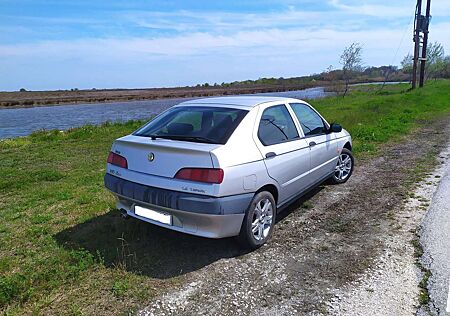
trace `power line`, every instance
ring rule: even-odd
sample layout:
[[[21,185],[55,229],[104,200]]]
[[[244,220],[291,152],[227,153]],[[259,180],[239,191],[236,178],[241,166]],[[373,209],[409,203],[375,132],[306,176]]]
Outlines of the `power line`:
[[[412,21],[415,16],[415,12],[410,18],[401,38],[401,40],[397,48],[390,64],[392,65],[393,64],[402,45],[405,37],[410,27]]]

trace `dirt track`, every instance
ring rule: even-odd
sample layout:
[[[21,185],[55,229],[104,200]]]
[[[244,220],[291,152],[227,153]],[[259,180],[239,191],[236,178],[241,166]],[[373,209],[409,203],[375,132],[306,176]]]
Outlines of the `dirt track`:
[[[358,163],[353,176],[347,184],[338,186],[322,186],[281,214],[272,240],[269,245],[246,255],[233,251],[228,256],[196,269],[186,275],[183,284],[164,293],[139,313],[145,315],[235,315],[239,314],[263,315],[327,314],[329,301],[334,297],[335,290],[353,281],[374,264],[374,259],[382,253],[387,237],[397,234],[396,214],[402,210],[404,201],[410,188],[406,184],[417,180],[416,166],[432,165],[434,159],[424,159],[436,155],[445,143],[448,131],[448,121],[441,120],[430,125],[425,123],[410,137],[394,145],[387,146],[379,157]],[[195,260],[195,256],[188,256],[188,260]],[[217,247],[221,247],[223,243],[216,243]]]

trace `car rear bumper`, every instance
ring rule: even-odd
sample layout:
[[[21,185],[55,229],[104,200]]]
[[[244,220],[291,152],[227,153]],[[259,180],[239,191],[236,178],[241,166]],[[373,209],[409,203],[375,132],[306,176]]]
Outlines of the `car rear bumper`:
[[[253,197],[253,193],[249,193],[224,197],[214,197],[168,190],[143,185],[119,178],[107,173],[104,179],[106,188],[112,192],[117,198],[117,207],[131,216],[150,223],[178,231],[194,235],[211,238],[220,238],[234,236],[238,235],[242,224],[245,213],[249,206]],[[150,219],[135,214],[134,207],[137,205],[162,213],[172,215],[172,225],[166,224]]]

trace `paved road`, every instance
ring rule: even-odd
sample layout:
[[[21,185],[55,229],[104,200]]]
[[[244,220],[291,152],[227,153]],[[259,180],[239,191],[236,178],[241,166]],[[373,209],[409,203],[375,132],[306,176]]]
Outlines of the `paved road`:
[[[431,299],[430,304],[430,308],[433,314],[438,315],[450,315],[450,295],[449,291],[450,283],[450,161],[447,159],[442,179],[432,200],[430,208],[422,224],[421,242],[424,248],[423,264],[431,270],[432,274],[429,280],[428,287]]]

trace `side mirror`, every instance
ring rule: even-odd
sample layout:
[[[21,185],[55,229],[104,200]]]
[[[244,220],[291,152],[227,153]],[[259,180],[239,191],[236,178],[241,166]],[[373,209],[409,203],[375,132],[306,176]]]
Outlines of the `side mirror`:
[[[339,124],[335,123],[331,123],[329,130],[329,133],[338,133],[342,131],[342,126]]]

